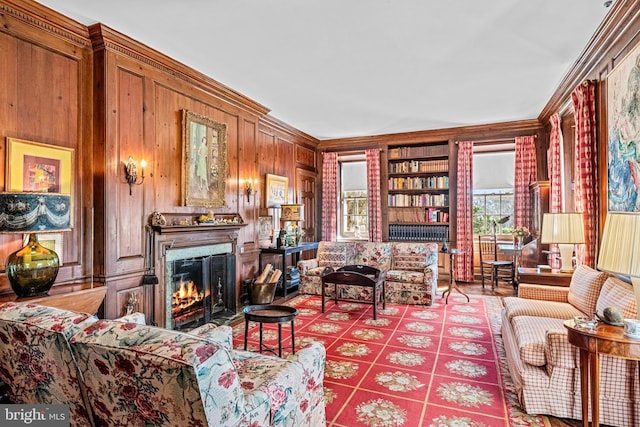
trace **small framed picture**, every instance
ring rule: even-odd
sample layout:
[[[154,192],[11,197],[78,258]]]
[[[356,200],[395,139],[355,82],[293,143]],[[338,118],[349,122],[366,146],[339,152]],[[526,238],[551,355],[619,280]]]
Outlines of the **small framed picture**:
[[[287,202],[288,192],[288,179],[289,178],[270,174],[266,174],[266,203],[267,207],[272,207],[279,206]]]

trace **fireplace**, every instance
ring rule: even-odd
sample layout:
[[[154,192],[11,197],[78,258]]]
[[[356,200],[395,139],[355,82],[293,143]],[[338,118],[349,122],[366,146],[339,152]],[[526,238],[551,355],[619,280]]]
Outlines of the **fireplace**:
[[[208,322],[224,324],[230,319],[236,317],[238,290],[236,275],[236,247],[238,231],[244,224],[232,224],[220,226],[208,226],[204,225],[192,226],[168,225],[153,227],[153,264],[158,277],[158,284],[148,290],[154,294],[149,299],[152,303],[151,313],[152,322],[168,329],[189,330]]]
[[[236,306],[235,265],[235,254],[229,253],[230,245],[218,244],[168,250],[166,256],[165,274],[166,298],[166,310],[167,328],[181,330],[194,328],[208,322],[220,316],[235,314]]]
[[[235,313],[235,284],[230,278],[236,276],[232,272],[235,262],[233,254],[226,254],[194,258],[174,260],[170,269],[171,273],[171,325],[171,329],[190,329],[211,321],[217,317]]]

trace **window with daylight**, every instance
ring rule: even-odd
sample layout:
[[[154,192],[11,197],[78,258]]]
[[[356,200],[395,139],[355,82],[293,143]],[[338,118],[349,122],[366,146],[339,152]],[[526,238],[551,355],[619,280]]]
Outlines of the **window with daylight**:
[[[360,155],[339,156],[338,162],[340,177],[340,203],[338,211],[339,237],[343,239],[368,239],[368,213],[366,163],[364,157],[364,153]]]
[[[473,234],[509,234],[513,228],[514,210],[514,171],[515,153],[511,151],[506,152],[484,152],[474,153],[473,162]]]

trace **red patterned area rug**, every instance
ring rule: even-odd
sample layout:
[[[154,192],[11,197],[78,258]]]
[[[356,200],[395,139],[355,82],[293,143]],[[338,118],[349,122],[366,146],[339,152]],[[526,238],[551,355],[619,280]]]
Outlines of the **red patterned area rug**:
[[[294,306],[300,311],[295,321],[296,349],[300,348],[310,341],[321,341],[326,348],[325,387],[327,425],[336,427],[375,426],[495,427],[510,426],[550,426],[547,417],[526,415],[518,406],[506,365],[499,328],[501,304],[497,297],[471,296],[470,303],[462,296],[453,294],[446,306],[440,297],[432,307],[388,304],[385,310],[378,310],[377,320],[373,320],[372,305],[343,302],[327,302],[322,314],[320,297],[302,295],[288,301],[287,305]],[[264,324],[263,343],[277,347],[277,325]],[[258,351],[259,326],[250,322],[248,342],[250,350]],[[291,335],[289,325],[282,327],[283,355],[291,353]],[[243,348],[244,321],[234,327],[234,348]]]

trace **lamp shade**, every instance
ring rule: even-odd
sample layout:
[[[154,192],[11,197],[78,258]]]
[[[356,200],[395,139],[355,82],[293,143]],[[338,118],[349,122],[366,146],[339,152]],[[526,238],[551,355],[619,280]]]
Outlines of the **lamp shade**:
[[[51,232],[67,231],[71,229],[70,218],[70,196],[65,194],[49,193],[8,192],[0,193],[0,233]]]
[[[608,272],[636,277],[640,277],[640,214],[636,213],[618,212],[609,212],[606,218],[598,260],[598,269]]]
[[[543,217],[541,237],[541,243],[546,244],[550,243],[561,244],[580,244],[584,243],[584,231],[583,218],[581,213],[545,213]]]
[[[300,204],[281,204],[282,213],[280,219],[282,221],[304,221],[304,205]]]
[[[12,288],[18,297],[26,297],[46,294],[54,283],[59,270],[59,258],[55,251],[40,245],[37,234],[70,230],[70,196],[56,193],[28,193],[9,192],[0,194],[0,233],[29,233],[29,240],[26,246],[9,255],[6,262],[6,273]]]

